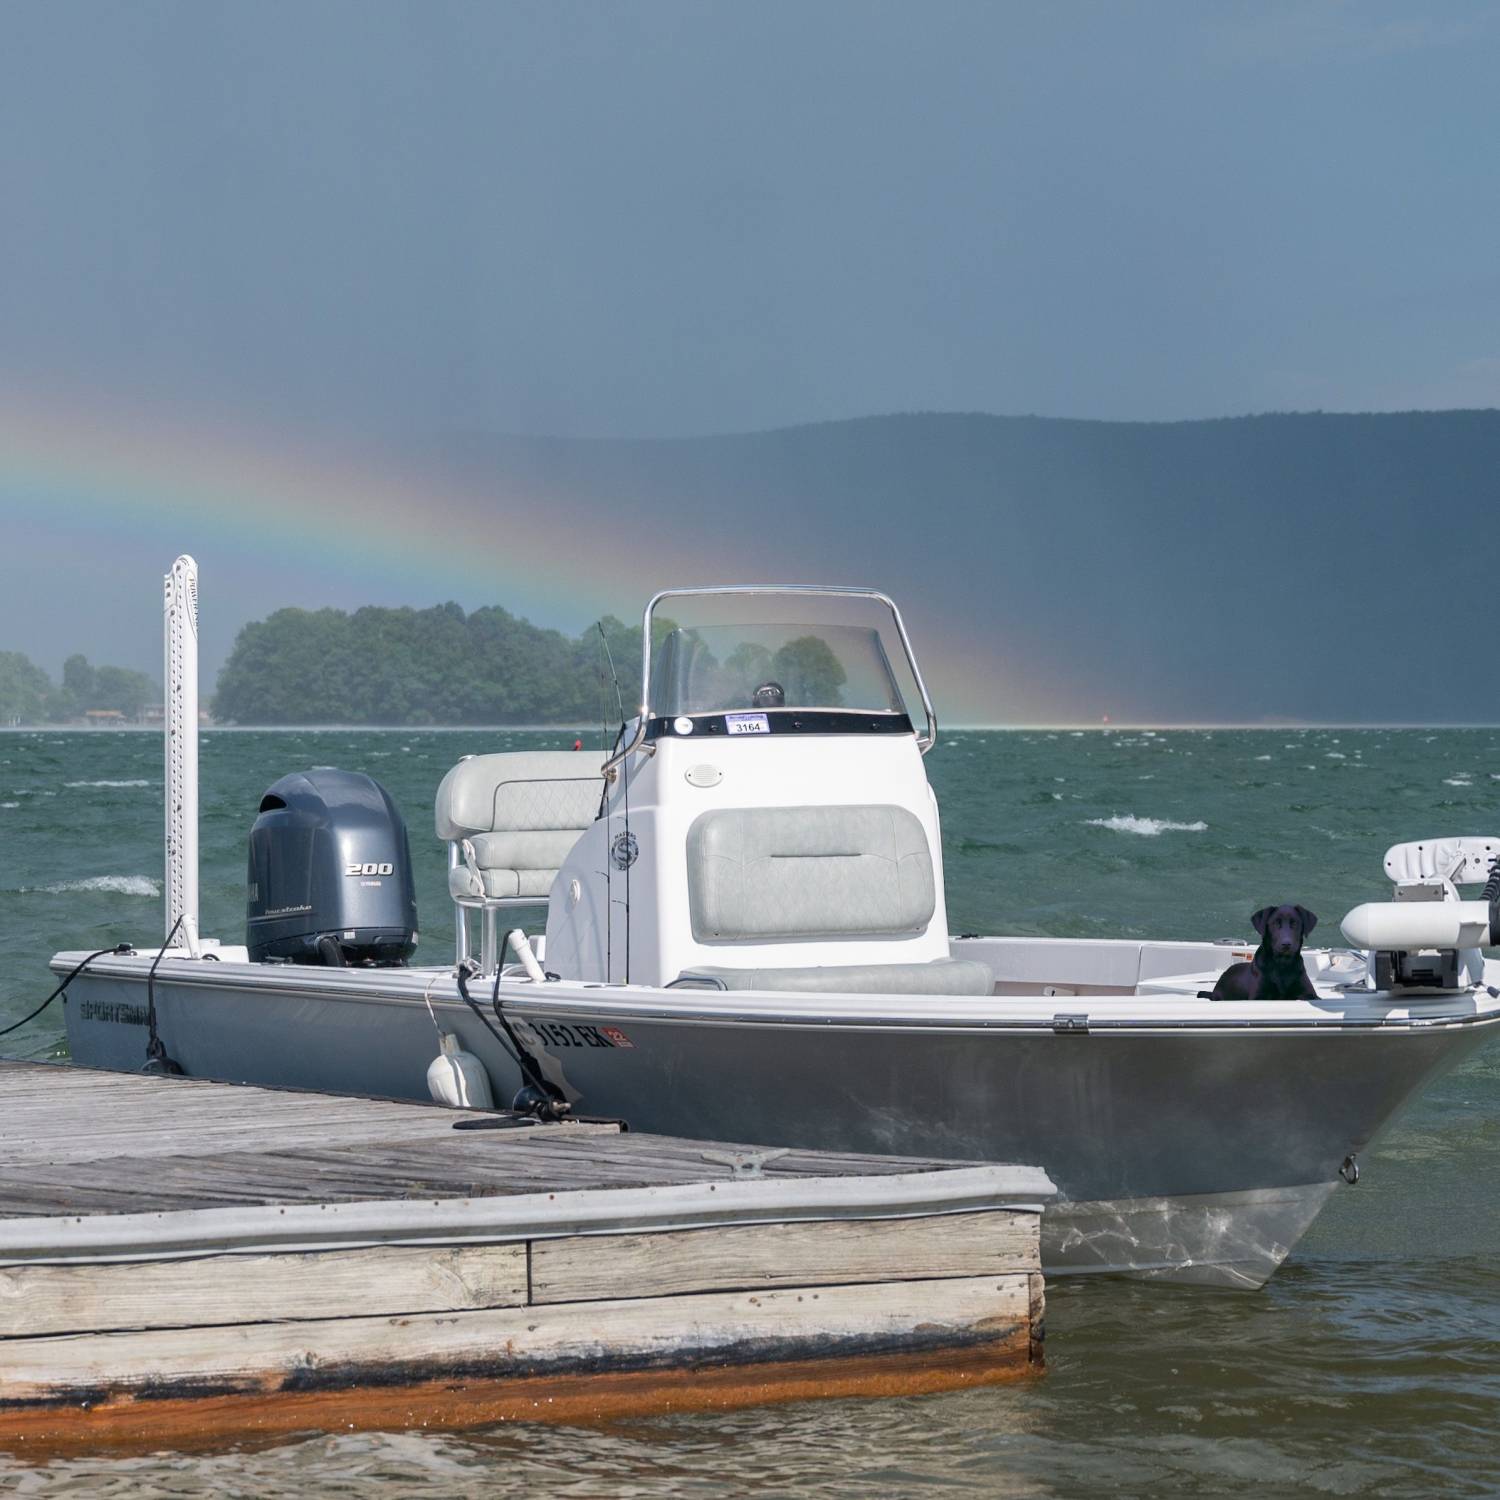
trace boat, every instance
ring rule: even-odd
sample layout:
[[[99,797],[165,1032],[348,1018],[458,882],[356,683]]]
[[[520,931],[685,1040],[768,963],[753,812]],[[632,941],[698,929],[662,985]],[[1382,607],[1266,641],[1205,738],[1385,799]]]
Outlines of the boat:
[[[109,1069],[176,1068],[197,1077],[330,1091],[509,1105],[535,1115],[607,1115],[653,1133],[763,1144],[1036,1164],[1060,1189],[1043,1222],[1047,1274],[1116,1273],[1248,1288],[1265,1282],[1404,1106],[1483,1043],[1500,1023],[1500,967],[1481,950],[1500,941],[1500,839],[1469,835],[1395,846],[1385,861],[1394,899],[1359,906],[1344,920],[1348,947],[1303,950],[1313,994],[1297,999],[1211,999],[1219,975],[1254,952],[1241,943],[953,935],[947,925],[939,809],[924,768],[939,724],[898,606],[877,589],[773,585],[667,589],[643,609],[640,701],[606,759],[572,751],[477,755],[458,761],[437,791],[433,830],[446,843],[457,938],[453,962],[417,964],[405,829],[369,779],[317,771],[285,777],[263,799],[253,834],[247,942],[216,942],[196,932],[195,689],[186,680],[196,637],[195,569],[169,587],[167,944],[92,957],[66,992],[67,1038],[75,1062]],[[51,965],[65,977],[89,955],[65,951]],[[547,916],[528,933],[517,913],[541,905]]]

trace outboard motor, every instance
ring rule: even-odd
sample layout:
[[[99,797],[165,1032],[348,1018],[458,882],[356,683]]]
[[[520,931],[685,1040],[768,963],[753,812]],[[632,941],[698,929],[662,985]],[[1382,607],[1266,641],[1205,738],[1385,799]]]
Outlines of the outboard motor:
[[[418,942],[415,892],[406,826],[387,791],[367,775],[326,768],[284,776],[265,792],[249,838],[247,944],[252,962],[280,961],[330,965],[399,966],[406,962]]]

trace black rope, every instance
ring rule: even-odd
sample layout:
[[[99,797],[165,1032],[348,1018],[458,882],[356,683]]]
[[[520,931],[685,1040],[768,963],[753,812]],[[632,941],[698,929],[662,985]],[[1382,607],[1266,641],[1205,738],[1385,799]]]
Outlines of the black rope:
[[[0,1030],[0,1038],[18,1030],[43,1013],[51,1003],[64,993],[71,982],[91,963],[100,956],[129,954],[134,951],[131,944],[123,942],[113,947],[95,951],[79,962],[36,1009],[20,1020]]]
[[[459,965],[455,971],[457,986],[461,998],[519,1069],[524,1079],[527,1075],[526,1065],[510,1042],[495,1029],[481,1007],[470,995],[466,981],[468,975],[471,971],[464,965]]]
[[[531,1052],[516,1034],[503,1008],[499,992],[502,967],[498,953],[492,991],[491,1006],[497,1019],[517,1051],[527,1082],[542,1097],[537,1101],[549,1118],[555,1119],[568,1112],[570,1105],[557,1088],[546,1079]]]
[[[498,997],[499,959],[497,954],[496,982],[492,1002],[496,1018],[505,1034],[498,1031],[469,992],[466,981],[470,971],[460,965],[455,972],[458,990],[462,999],[517,1067],[523,1080],[522,1094],[530,1090],[540,1095],[550,1106],[549,1117],[556,1118],[569,1109],[568,1104],[544,1077],[530,1052],[517,1036],[503,1010]]]
[[[154,985],[156,970],[164,955],[181,926],[186,914],[182,913],[177,918],[148,970],[147,983],[147,1014],[148,1034],[147,1059],[141,1071],[177,1075],[182,1073],[181,1067],[167,1054],[158,1032]]]

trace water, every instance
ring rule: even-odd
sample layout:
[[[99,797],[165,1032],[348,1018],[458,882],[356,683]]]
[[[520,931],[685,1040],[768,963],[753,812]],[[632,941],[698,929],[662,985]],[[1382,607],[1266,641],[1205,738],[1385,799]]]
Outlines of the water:
[[[1494,1252],[1500,1241],[1500,1051],[1490,1047],[1435,1087],[1364,1161],[1361,1186],[1341,1191],[1271,1285],[1252,1295],[1121,1282],[1054,1283],[1049,1291],[1047,1375],[1014,1387],[900,1401],[815,1403],[585,1430],[519,1426],[473,1435],[343,1434],[223,1454],[64,1461],[32,1468],[0,1457],[0,1481],[20,1494],[253,1495],[289,1490],[383,1497],[547,1491],[564,1496],[734,1495],[827,1497],[969,1493],[1003,1496],[1123,1493],[1494,1494],[1500,1487],[1500,1282]],[[947,733],[928,762],[943,807],[952,930],[1085,936],[1248,937],[1250,911],[1293,899],[1322,915],[1318,938],[1337,942],[1337,918],[1353,904],[1386,894],[1379,861],[1389,842],[1437,834],[1500,833],[1500,730],[1273,730],[1247,732]],[[153,735],[0,733],[0,988],[0,1026],[22,1015],[51,988],[44,962],[51,951],[160,937],[161,745]],[[325,763],[368,772],[387,785],[411,819],[425,957],[451,952],[441,850],[431,834],[430,807],[441,774],[468,751],[570,746],[573,733],[214,733],[203,738],[203,906],[206,931],[232,939],[242,930],[245,833],[262,789],[282,771]],[[43,1056],[61,1047],[56,1006],[0,1047]]]

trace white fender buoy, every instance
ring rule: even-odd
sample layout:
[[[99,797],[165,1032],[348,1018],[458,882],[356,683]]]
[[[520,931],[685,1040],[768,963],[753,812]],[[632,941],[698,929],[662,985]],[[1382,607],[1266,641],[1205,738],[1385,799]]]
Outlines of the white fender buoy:
[[[462,1048],[459,1037],[450,1033],[440,1033],[440,1052],[427,1069],[427,1081],[430,1094],[435,1102],[453,1107],[479,1109],[494,1109],[494,1101],[490,1082],[486,1069],[478,1057]]]

